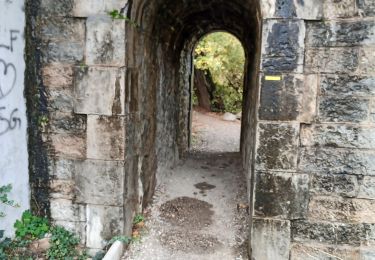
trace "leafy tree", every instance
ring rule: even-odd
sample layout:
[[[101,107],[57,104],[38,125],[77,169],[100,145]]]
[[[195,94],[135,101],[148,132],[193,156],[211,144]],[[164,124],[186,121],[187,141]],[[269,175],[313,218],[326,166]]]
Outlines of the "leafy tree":
[[[237,112],[241,111],[243,91],[244,66],[245,62],[245,55],[243,47],[237,38],[230,34],[225,32],[216,32],[208,35],[201,39],[195,49],[194,55],[195,57],[194,64],[197,69],[209,72],[216,87],[213,98],[211,102],[213,110],[233,112]]]

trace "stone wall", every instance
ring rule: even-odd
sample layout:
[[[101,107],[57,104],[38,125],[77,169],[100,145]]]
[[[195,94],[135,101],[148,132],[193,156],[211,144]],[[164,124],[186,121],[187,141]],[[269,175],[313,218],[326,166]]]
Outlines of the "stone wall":
[[[174,0],[141,1],[67,0],[61,1],[41,0],[28,2],[29,33],[27,38],[28,82],[29,145],[31,190],[34,201],[43,201],[41,205],[31,205],[40,212],[51,216],[54,222],[78,232],[87,246],[95,251],[104,245],[104,240],[116,235],[129,232],[134,214],[151,200],[159,173],[172,166],[188,149],[191,66],[191,51],[197,39],[214,30],[225,30],[240,38],[246,50],[247,60],[241,146],[244,170],[247,177],[251,213],[250,248],[253,259],[324,259],[330,256],[353,259],[371,259],[374,255],[374,181],[374,95],[375,5],[370,1],[359,0],[251,1],[240,0],[217,1],[194,0],[178,2]],[[108,11],[123,9],[130,21],[110,19]],[[39,118],[48,117],[48,123],[35,127]]]
[[[37,160],[31,160],[30,176],[33,180],[32,191],[36,196],[46,189],[49,203],[43,204],[44,209],[40,213],[49,213],[54,223],[64,226],[78,233],[87,247],[93,251],[100,249],[105,245],[105,240],[124,233],[125,152],[125,131],[126,127],[125,106],[125,20],[111,20],[107,12],[124,7],[127,1],[43,1],[29,1],[27,11],[32,34],[29,39],[29,45],[36,44],[28,56],[30,66],[37,66],[34,71],[28,71],[38,88],[34,91],[39,94],[36,99],[30,100],[29,114],[45,114],[49,121],[39,130],[40,137],[30,128],[31,142],[38,144],[42,142],[40,150],[45,151],[47,165],[47,177],[42,175]],[[30,144],[30,154],[38,148]],[[43,157],[43,153],[32,157]],[[38,185],[43,182],[46,186]]]
[[[11,184],[12,188],[8,198],[14,200],[21,207],[15,208],[0,204],[0,211],[6,214],[5,218],[0,218],[0,230],[5,230],[7,236],[14,236],[13,224],[21,215],[23,211],[29,208],[30,195],[29,190],[27,140],[26,133],[27,129],[26,104],[23,92],[24,88],[25,63],[23,54],[24,54],[25,43],[24,38],[25,24],[24,1],[20,0],[13,1],[0,1],[0,8],[1,12],[0,19],[0,186]]]
[[[375,35],[374,2],[370,1],[263,1],[263,43],[260,82],[261,86],[257,133],[257,153],[255,163],[254,213],[251,248],[253,259],[373,259],[375,255],[374,216],[374,195],[373,162],[375,154],[373,109],[375,81],[374,74]],[[272,80],[269,75],[281,76],[281,80]]]

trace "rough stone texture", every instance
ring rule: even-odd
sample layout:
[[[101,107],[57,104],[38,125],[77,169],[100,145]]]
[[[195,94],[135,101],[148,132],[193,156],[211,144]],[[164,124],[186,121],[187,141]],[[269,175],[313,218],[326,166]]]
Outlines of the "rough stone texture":
[[[68,158],[73,158],[82,159],[86,157],[86,140],[85,136],[81,135],[71,134],[50,134],[51,142],[52,153],[58,156],[64,156]]]
[[[375,44],[375,21],[364,21],[358,20],[356,21],[344,21],[322,22],[308,22],[306,30],[306,45],[313,47],[335,47],[352,46],[371,45]]]
[[[265,43],[262,47],[262,63],[261,67],[264,72],[278,72],[282,71],[293,72],[303,72],[303,55],[304,47],[305,27],[303,22],[299,21],[266,20],[266,21],[263,27],[263,38]]]
[[[92,115],[88,116],[87,139],[87,158],[91,159],[112,160],[125,160],[125,153],[124,155],[125,148],[125,122],[123,117],[90,116]]]
[[[326,97],[320,99],[319,106],[319,120],[322,122],[355,122],[359,123],[363,122],[368,121],[368,117],[370,104],[370,100],[366,99],[360,99],[351,97],[347,98]]]
[[[87,28],[86,43],[86,63],[89,65],[102,65],[125,66],[125,20],[113,20],[107,15],[103,16],[93,16],[88,18],[86,24]]]
[[[125,77],[123,69],[94,67],[76,67],[75,72],[75,94],[74,111],[79,114],[92,114],[107,115],[107,116],[123,114],[124,112],[124,91]]]
[[[274,217],[284,219],[297,219],[304,218],[306,215],[307,207],[309,199],[309,176],[305,174],[296,174],[283,172],[281,173],[256,173],[255,189],[254,215],[258,217]]]
[[[355,246],[363,245],[368,244],[373,244],[375,240],[374,232],[375,228],[374,224],[347,224],[341,223],[319,222],[310,222],[303,220],[299,220],[297,221],[293,221],[291,225],[292,241],[295,242],[316,242],[329,244],[334,245],[343,245],[343,244]]]
[[[359,53],[358,49],[352,48],[319,48],[315,49],[307,49],[305,53],[305,72],[310,73],[316,73],[320,72],[333,73],[354,72],[358,69],[359,65]]]
[[[345,223],[375,223],[375,202],[370,200],[356,199],[345,199],[338,197],[314,196],[310,199],[309,208],[309,220],[318,221],[327,221]]]
[[[291,253],[290,260],[302,260],[300,259],[309,260],[324,260],[341,259],[345,260],[360,259],[360,252],[359,248],[353,248],[349,246],[326,246],[319,244],[302,244],[294,243],[291,249]]]
[[[268,169],[277,169],[288,170],[295,169],[297,165],[297,155],[295,152],[298,146],[298,142],[299,126],[294,124],[270,124],[260,123],[258,127],[258,136],[256,166],[257,170]]]
[[[359,51],[359,66],[358,73],[365,74],[374,74],[375,72],[375,48],[361,48]]]
[[[358,198],[369,199],[374,200],[375,198],[375,178],[371,176],[364,176],[362,180],[361,179],[361,184],[359,188]]]
[[[350,96],[365,97],[375,97],[375,77],[373,76],[345,75],[325,74],[320,76],[320,89],[321,95],[334,96],[347,96],[352,97]]]
[[[76,170],[74,178],[76,185],[76,203],[84,203],[100,205],[117,206],[123,206],[124,182],[124,168],[123,163],[119,162],[92,160],[87,160],[76,164]]]
[[[73,176],[73,174],[75,170],[75,161],[73,160],[63,159],[57,158],[53,161],[50,161],[49,170],[50,173],[53,178],[59,180],[71,180]]]
[[[291,1],[273,0],[262,0],[261,3],[262,14],[264,19],[269,18],[292,18],[296,17],[304,19],[313,20],[322,18],[323,14],[323,0],[311,0],[301,1],[295,0]]]
[[[123,218],[123,207],[111,207],[92,205],[87,205],[87,246],[91,248],[98,249],[102,249],[106,245],[106,241],[108,241],[114,237],[123,234],[123,225],[124,227]]]
[[[311,185],[311,192],[315,194],[322,195],[320,194],[329,195],[338,195],[346,197],[355,197],[358,195],[359,189],[358,179],[357,176],[349,175],[345,174],[341,175],[327,174],[314,174],[312,178]]]
[[[266,76],[262,76],[261,92],[259,114],[260,120],[272,120],[291,121],[296,120],[307,123],[311,122],[315,119],[316,111],[317,79],[316,75],[284,75],[280,81],[268,80],[267,81]]]
[[[326,0],[324,4],[323,13],[324,11],[324,17],[333,18],[344,18],[354,16],[356,15],[356,0],[338,0],[340,1],[334,0]]]
[[[73,86],[73,67],[71,66],[62,66],[59,64],[50,64],[46,66],[45,66],[42,71],[43,78],[43,82],[45,86],[51,89],[59,89],[68,88]]]
[[[84,57],[85,41],[85,31],[84,20],[80,20],[69,18],[65,18],[52,16],[47,19],[43,20],[45,23],[42,27],[41,37],[43,38],[43,47],[41,50],[43,57],[43,61],[47,63],[56,62],[61,62],[67,64],[73,64],[82,61]]]
[[[285,221],[266,219],[258,219],[254,218],[253,221],[251,238],[252,242],[252,259],[257,260],[272,259],[289,260],[290,234],[290,221]]]
[[[73,204],[71,200],[61,199],[55,199],[51,201],[51,216],[54,220],[59,221],[79,222],[83,222],[86,221],[86,210],[85,206],[81,205]]]
[[[336,148],[351,148],[374,149],[375,147],[375,132],[372,127],[344,125],[317,125],[311,126],[307,125],[303,125],[301,129],[301,144],[304,146],[324,146]]]
[[[94,15],[101,15],[106,14],[114,10],[119,10],[125,6],[127,2],[127,0],[74,0],[74,3],[72,7],[72,11],[74,16],[79,17],[88,17]]]
[[[373,1],[374,0],[358,0],[357,3],[358,8],[361,15],[366,16],[375,16],[375,5]]]
[[[368,151],[348,149],[335,149],[334,145],[333,147],[316,148],[312,147],[301,149],[299,160],[299,169],[305,172],[320,172],[326,174],[343,174],[369,175],[375,175],[375,153],[372,151]]]

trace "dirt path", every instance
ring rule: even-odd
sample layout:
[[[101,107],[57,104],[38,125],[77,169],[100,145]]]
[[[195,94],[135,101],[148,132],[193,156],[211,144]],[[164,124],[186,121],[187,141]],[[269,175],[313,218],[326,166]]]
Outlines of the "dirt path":
[[[156,191],[153,204],[146,212],[147,218],[146,227],[139,242],[133,243],[122,259],[133,260],[198,260],[221,259],[225,260],[246,259],[247,215],[246,209],[239,206],[246,202],[246,184],[239,168],[240,162],[238,153],[200,152],[196,149],[174,169],[164,175]],[[225,140],[220,144],[226,144],[221,150],[227,149],[229,141]],[[207,135],[207,129],[216,130],[213,123],[208,128],[204,128]],[[221,119],[211,118],[213,122]],[[228,148],[236,150],[234,145]],[[210,142],[201,142],[207,144]]]
[[[239,151],[240,141],[241,122],[238,120],[234,122],[223,121],[221,116],[217,114],[213,113],[206,113],[197,111],[193,111],[193,123],[192,146],[192,151],[219,152],[235,152]]]

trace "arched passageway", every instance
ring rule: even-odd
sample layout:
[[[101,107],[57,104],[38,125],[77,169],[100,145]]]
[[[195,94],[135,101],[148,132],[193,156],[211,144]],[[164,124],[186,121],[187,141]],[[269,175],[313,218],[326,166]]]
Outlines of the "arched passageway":
[[[260,17],[258,1],[246,1],[242,0],[228,1],[205,1],[201,0],[181,1],[163,0],[155,1],[135,1],[129,2],[128,9],[128,16],[132,23],[128,23],[126,32],[127,38],[127,60],[126,111],[129,115],[126,132],[134,134],[132,138],[127,140],[126,150],[129,184],[125,205],[130,208],[124,212],[131,212],[148,204],[154,193],[157,179],[162,177],[163,172],[184,157],[189,147],[191,102],[192,62],[192,53],[195,45],[200,38],[208,33],[219,30],[224,30],[236,36],[243,44],[247,61],[245,67],[242,129],[241,133],[241,149],[242,165],[238,168],[243,174],[242,183],[248,183],[248,190],[251,190],[250,172],[255,139],[255,118],[258,87],[257,80],[260,51]],[[140,185],[133,185],[137,179],[141,179]],[[132,216],[128,215],[126,219],[130,220]]]

